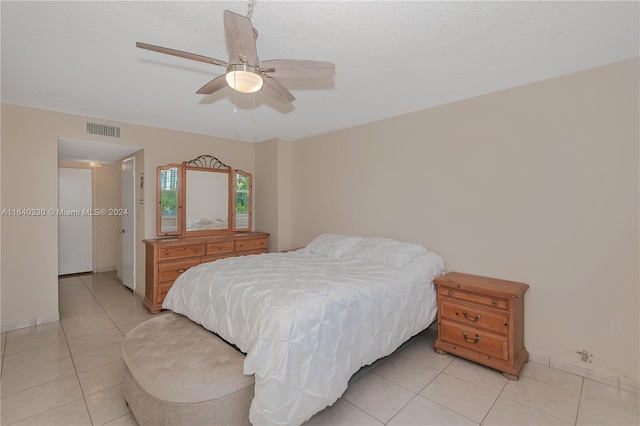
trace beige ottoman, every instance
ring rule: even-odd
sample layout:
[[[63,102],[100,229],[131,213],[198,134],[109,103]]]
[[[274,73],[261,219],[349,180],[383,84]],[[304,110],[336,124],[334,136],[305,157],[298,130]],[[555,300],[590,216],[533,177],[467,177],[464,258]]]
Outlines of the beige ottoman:
[[[125,336],[122,346],[123,359],[127,367],[124,380],[124,396],[139,425],[249,425],[249,409],[254,393],[254,377],[243,375],[243,364],[245,356],[214,334],[183,316],[171,312],[144,322],[134,328]]]

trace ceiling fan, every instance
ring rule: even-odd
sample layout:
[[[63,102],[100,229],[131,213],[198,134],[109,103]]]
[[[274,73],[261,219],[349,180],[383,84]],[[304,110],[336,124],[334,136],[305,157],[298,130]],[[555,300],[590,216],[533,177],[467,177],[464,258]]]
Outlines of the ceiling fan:
[[[215,78],[199,89],[196,93],[201,94],[211,94],[228,86],[241,93],[253,93],[260,91],[284,104],[292,102],[295,98],[287,88],[275,78],[328,77],[335,75],[335,64],[328,62],[301,60],[291,60],[283,59],[260,61],[257,55],[256,43],[257,31],[253,28],[249,18],[230,11],[224,10],[224,24],[227,47],[229,52],[229,62],[191,53],[144,43],[136,42],[136,47],[184,58],[226,67],[226,73]]]

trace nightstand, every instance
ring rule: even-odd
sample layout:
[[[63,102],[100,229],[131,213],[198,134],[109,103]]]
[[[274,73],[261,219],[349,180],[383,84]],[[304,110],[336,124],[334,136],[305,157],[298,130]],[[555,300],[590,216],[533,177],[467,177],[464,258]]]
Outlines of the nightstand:
[[[528,353],[524,346],[524,293],[529,289],[527,284],[454,272],[452,272],[434,280],[438,291],[438,337],[434,344],[435,351],[440,354],[450,353],[487,366],[502,371],[504,376],[511,380],[517,380],[522,367],[528,360]]]

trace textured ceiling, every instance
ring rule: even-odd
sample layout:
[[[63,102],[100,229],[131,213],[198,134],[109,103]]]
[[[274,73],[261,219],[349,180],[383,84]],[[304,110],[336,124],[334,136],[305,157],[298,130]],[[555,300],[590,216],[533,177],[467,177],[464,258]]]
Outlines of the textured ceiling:
[[[246,15],[247,2],[145,2],[123,1],[51,2],[1,1],[1,102],[60,111],[253,142],[279,137],[293,140],[390,117],[639,56],[639,2],[560,2],[294,1],[256,1],[252,21],[259,32],[258,53],[261,59],[309,59],[335,62],[336,77],[317,80],[281,80],[298,99],[286,107],[261,95],[236,95],[228,88],[207,97],[195,93],[202,85],[223,72],[223,68],[135,48],[136,40],[227,60],[223,25],[223,9]]]

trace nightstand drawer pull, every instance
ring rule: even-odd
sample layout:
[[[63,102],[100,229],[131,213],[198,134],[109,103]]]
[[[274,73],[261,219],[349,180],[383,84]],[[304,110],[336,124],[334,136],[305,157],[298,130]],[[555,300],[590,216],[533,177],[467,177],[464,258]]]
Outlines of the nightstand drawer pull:
[[[495,306],[497,305],[497,301],[496,300],[492,300],[492,305]]]
[[[474,317],[476,318],[471,318],[466,315],[468,315],[467,311],[463,311],[463,314],[464,318],[472,322],[476,322],[477,321],[481,318],[480,314],[478,314]]]
[[[448,290],[448,294],[449,296],[453,295],[453,292],[450,290]]]
[[[468,343],[472,343],[475,344],[479,342],[480,340],[480,336],[476,334],[475,340],[467,337],[467,333],[466,332],[462,332],[463,336]]]
[[[177,267],[176,272],[180,273],[184,273],[187,269],[188,268],[178,268]]]

